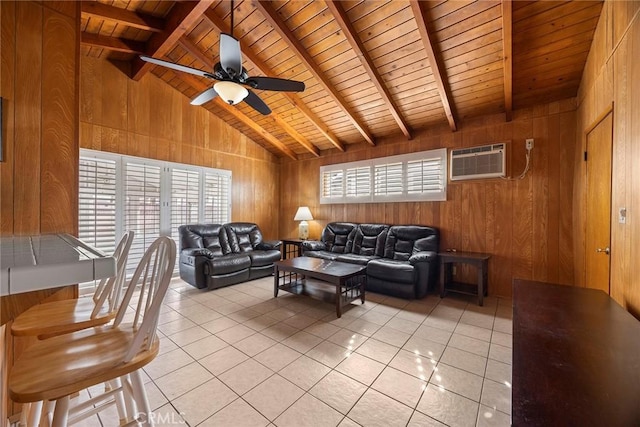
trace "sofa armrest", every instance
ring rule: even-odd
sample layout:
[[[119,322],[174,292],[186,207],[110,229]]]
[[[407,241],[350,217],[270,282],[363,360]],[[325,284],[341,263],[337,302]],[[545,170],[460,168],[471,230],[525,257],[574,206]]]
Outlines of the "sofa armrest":
[[[409,258],[409,262],[413,265],[424,262],[434,262],[437,258],[437,253],[432,251],[421,251],[415,253]]]
[[[324,242],[318,241],[307,240],[302,242],[302,251],[309,251],[326,250],[326,246]]]
[[[267,241],[263,241],[260,243],[256,245],[254,249],[259,250],[280,250],[280,247],[282,243],[280,240],[271,240]]]
[[[182,250],[181,254],[183,254],[187,256],[192,256],[196,257],[199,256],[203,256],[212,260],[215,256],[212,251],[206,248],[188,248]]]

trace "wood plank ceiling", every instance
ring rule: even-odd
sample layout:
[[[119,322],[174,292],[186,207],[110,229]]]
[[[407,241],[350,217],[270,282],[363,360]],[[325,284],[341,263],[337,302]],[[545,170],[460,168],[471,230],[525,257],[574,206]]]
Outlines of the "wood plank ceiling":
[[[269,116],[260,115],[244,103],[232,107],[217,99],[202,106],[212,112],[278,156],[296,159],[302,155],[320,156],[328,150],[343,150],[351,144],[375,144],[378,138],[398,136],[410,139],[416,130],[446,125],[454,132],[463,118],[504,112],[506,120],[511,120],[511,110],[575,96],[602,7],[602,1],[534,1],[482,0],[477,1],[359,0],[338,1],[288,0],[260,1],[236,0],[233,35],[241,41],[244,65],[249,74],[301,80],[307,85],[303,93],[257,92],[273,111]],[[191,99],[214,82],[143,62],[138,57],[139,53],[209,71],[218,60],[220,32],[230,32],[230,0],[174,1],[102,0],[82,2],[82,55],[130,62],[131,76],[136,81],[150,71]]]

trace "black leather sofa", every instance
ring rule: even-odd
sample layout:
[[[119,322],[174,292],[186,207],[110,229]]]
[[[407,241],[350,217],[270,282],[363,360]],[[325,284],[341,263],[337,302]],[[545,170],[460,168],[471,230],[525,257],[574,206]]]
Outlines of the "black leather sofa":
[[[327,224],[322,233],[320,241],[304,241],[302,245],[303,255],[325,259],[367,265],[367,290],[408,299],[424,297],[429,289],[435,289],[438,273],[439,230],[432,227],[413,225],[361,224],[344,222],[334,222]]]
[[[180,253],[179,266],[180,277],[188,283],[198,288],[214,289],[273,274],[273,263],[281,258],[280,241],[264,241],[259,227],[253,223],[238,222],[225,224],[197,224],[183,225],[179,227],[180,245]]]

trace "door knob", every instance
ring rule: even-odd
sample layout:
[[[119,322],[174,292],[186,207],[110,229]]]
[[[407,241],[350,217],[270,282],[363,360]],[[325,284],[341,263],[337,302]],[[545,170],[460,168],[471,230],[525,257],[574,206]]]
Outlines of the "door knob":
[[[604,247],[606,248],[597,248],[596,251],[597,253],[601,253],[610,254],[610,248],[608,247]]]

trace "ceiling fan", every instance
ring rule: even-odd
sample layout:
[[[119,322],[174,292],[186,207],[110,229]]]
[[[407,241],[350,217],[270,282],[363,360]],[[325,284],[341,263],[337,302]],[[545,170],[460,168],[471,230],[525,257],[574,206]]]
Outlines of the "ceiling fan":
[[[302,92],[305,88],[304,82],[270,77],[259,76],[249,77],[246,70],[242,65],[242,55],[239,41],[233,37],[233,0],[231,6],[231,34],[221,33],[220,38],[220,61],[216,63],[212,72],[208,72],[194,68],[142,55],[139,57],[143,60],[158,65],[218,81],[213,86],[200,93],[191,101],[191,105],[202,105],[218,96],[231,105],[244,101],[254,109],[264,115],[270,114],[271,110],[264,102],[252,89],[291,92]]]

